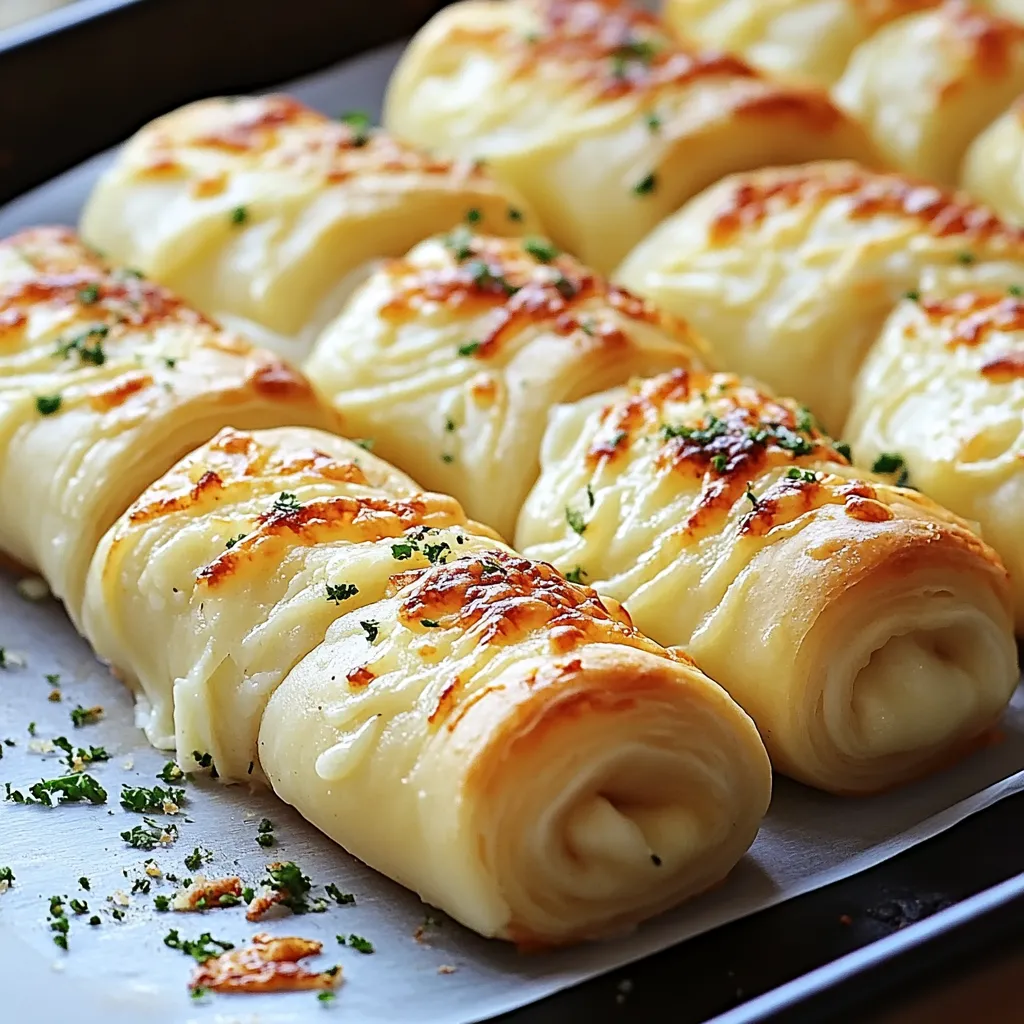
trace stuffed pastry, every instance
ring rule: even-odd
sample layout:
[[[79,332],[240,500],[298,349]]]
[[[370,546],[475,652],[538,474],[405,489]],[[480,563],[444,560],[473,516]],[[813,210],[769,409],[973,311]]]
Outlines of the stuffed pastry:
[[[918,300],[902,302],[890,317],[862,369],[847,430],[857,461],[908,475],[910,483],[954,511],[980,525],[983,537],[998,551],[1009,570],[1014,592],[1017,630],[1024,633],[1024,298],[1024,269],[1014,277],[988,280],[978,288],[938,275],[925,279]]]
[[[1019,680],[1007,573],[996,555],[958,518],[918,493],[854,469],[800,407],[743,384],[735,376],[676,372],[556,410],[544,443],[543,472],[519,518],[517,547],[624,603],[637,627],[665,645],[681,645],[744,707],[758,725],[777,771],[836,794],[880,791],[943,766],[976,744],[1003,712]]]
[[[357,115],[336,122],[284,95],[252,98],[202,100],[157,119],[128,142],[94,191],[81,218],[84,238],[118,260],[136,267],[178,291],[198,307],[288,356],[303,356],[317,331],[334,315],[373,260],[400,255],[426,235],[445,230],[468,217],[494,234],[516,234],[535,225],[524,201],[473,162],[441,160],[371,128]]]
[[[497,546],[492,534],[469,522],[453,498],[420,492],[412,480],[350,442],[309,428],[288,428],[251,433],[226,429],[147,489],[102,540],[90,569],[83,626],[96,652],[141,694],[139,718],[153,743],[176,748],[183,765],[196,749],[211,754],[222,776],[239,779],[256,758],[256,736],[266,700],[294,663],[322,640],[327,627],[338,615],[380,599],[392,575],[482,543],[487,551]]]
[[[1013,104],[978,136],[967,151],[962,168],[962,185],[969,193],[990,206],[1002,217],[1015,225],[1024,225],[1024,100]]]
[[[609,272],[644,235],[688,198],[727,173],[769,164],[842,157],[870,161],[875,153],[862,128],[838,110],[822,91],[768,80],[737,58],[674,41],[655,16],[614,0],[465,0],[447,7],[409,44],[392,79],[386,101],[385,124],[397,134],[454,156],[483,158],[494,174],[523,191],[556,242],[601,272]]]
[[[988,13],[962,0],[952,0],[933,9],[904,17],[884,27],[856,50],[834,92],[837,101],[868,128],[884,159],[893,167],[952,186],[960,180],[961,163],[970,144],[1024,89],[1024,26]]]
[[[761,741],[747,716],[681,653],[667,652],[635,630],[591,591],[567,582],[549,567],[497,551],[463,557],[396,581],[397,593],[331,624],[325,641],[292,670],[269,702],[260,730],[259,759],[276,793],[348,850],[476,931],[531,946],[560,944],[624,930],[721,880],[752,840],[769,799],[770,769]]]
[[[306,369],[311,379],[340,414],[343,433],[373,441],[375,452],[416,476],[421,485],[456,496],[470,515],[511,537],[518,511],[538,472],[538,455],[548,409],[642,375],[704,362],[703,345],[684,325],[601,278],[543,239],[509,240],[474,235],[465,229],[419,244],[404,260],[392,261],[374,275],[320,339]]]
[[[667,0],[664,17],[681,38],[693,38],[706,45],[737,54],[756,66],[775,73],[802,77],[829,87],[841,76],[854,49],[887,22],[909,13],[934,6],[942,0]]]
[[[725,368],[753,377],[806,403],[834,436],[841,431],[848,413],[852,381],[885,318],[904,293],[916,290],[921,273],[929,266],[964,265],[976,270],[996,264],[1024,265],[1024,235],[966,197],[902,175],[875,173],[853,163],[821,163],[734,175],[697,197],[653,233],[626,260],[615,277],[627,287],[674,314],[685,317],[709,342]]]
[[[143,489],[182,456],[226,424],[253,427],[290,423],[330,426],[334,418],[316,399],[305,379],[270,354],[217,327],[165,289],[129,272],[112,268],[64,228],[27,230],[0,243],[0,550],[26,567],[44,575],[77,624],[88,563],[103,533]]]

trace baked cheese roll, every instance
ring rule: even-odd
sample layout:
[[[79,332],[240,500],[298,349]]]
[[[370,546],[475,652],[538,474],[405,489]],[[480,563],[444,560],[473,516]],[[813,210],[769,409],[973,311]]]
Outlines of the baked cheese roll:
[[[129,272],[111,268],[67,230],[54,228],[30,230],[0,242],[0,550],[44,577],[78,623],[87,565],[103,533],[143,489],[183,455],[227,424],[257,428],[282,422],[330,426],[334,418],[317,401],[305,379],[272,356],[213,324],[166,290]]]
[[[193,749],[210,753],[224,778],[244,778],[256,756],[256,736],[267,699],[292,666],[321,641],[331,620],[380,599],[391,575],[481,545],[489,551],[498,545],[489,532],[469,522],[454,499],[420,492],[412,480],[350,442],[306,427],[252,433],[224,430],[149,488],[104,537],[90,568],[84,630],[99,655],[140,693],[140,713],[152,742],[177,748],[182,764],[191,763]]]
[[[600,271],[608,272],[649,230],[691,196],[729,172],[776,163],[840,156],[869,161],[875,153],[863,130],[816,89],[777,83],[759,74],[737,58],[673,41],[655,16],[613,0],[469,0],[446,7],[413,41],[398,64],[387,95],[385,122],[397,134],[457,156],[484,158],[495,174],[524,192],[555,241]]]
[[[967,191],[996,210],[1000,216],[1017,225],[1024,224],[1024,102],[1018,100],[977,137],[968,150],[962,167],[962,184]]]
[[[961,287],[937,277],[926,282],[919,300],[902,302],[890,317],[862,370],[848,427],[857,461],[908,474],[913,485],[954,511],[981,525],[982,535],[996,549],[1011,572],[1018,632],[1024,632],[1024,299],[1024,271],[1010,284],[989,281],[984,288]]]
[[[1024,89],[1024,26],[988,13],[962,0],[951,0],[941,6],[894,21],[857,48],[835,90],[836,99],[867,126],[882,154],[890,165],[947,185],[959,182],[961,163],[970,144]]]
[[[548,408],[627,381],[630,377],[703,362],[703,344],[683,325],[600,277],[542,239],[508,240],[479,236],[462,229],[418,245],[404,260],[392,261],[375,274],[321,338],[306,368],[311,379],[340,414],[344,433],[373,440],[376,453],[414,474],[423,486],[454,495],[471,515],[511,537],[518,511],[539,471],[538,456]]]
[[[518,233],[534,224],[526,204],[507,186],[495,182],[477,163],[439,159],[373,129],[357,118],[335,122],[286,96],[202,100],[155,120],[129,141],[91,195],[82,218],[83,237],[119,260],[137,267],[180,292],[201,309],[292,357],[304,355],[318,330],[339,310],[346,296],[374,260],[399,255],[427,235],[450,228],[468,216],[495,234]]]
[[[667,0],[664,15],[669,24],[681,37],[697,39],[704,44],[737,54],[760,68],[784,75],[802,76],[829,87],[841,76],[854,49],[886,23],[909,13],[934,6],[941,0]]]
[[[638,628],[665,645],[680,644],[748,711],[759,727],[777,771],[837,794],[884,790],[944,765],[973,745],[1001,714],[1019,680],[1007,573],[995,554],[961,520],[918,493],[855,470],[794,402],[775,399],[732,376],[677,372],[557,410],[545,441],[543,472],[520,517],[516,544],[531,558],[543,559],[624,604]]]
[[[770,796],[770,769],[761,741],[747,716],[683,654],[664,650],[635,630],[591,591],[568,583],[549,567],[496,551],[429,568],[378,604],[340,618],[329,629],[325,642],[293,669],[269,703],[260,732],[259,757],[276,793],[354,855],[403,884],[480,934],[510,939],[524,945],[554,945],[624,930],[723,879],[753,839]]]
[[[863,358],[889,312],[905,292],[916,290],[922,271],[931,266],[970,264],[976,268],[998,264],[1024,265],[1024,235],[966,197],[905,176],[876,173],[850,162],[824,162],[802,166],[770,169],[733,176],[704,192],[661,226],[630,255],[615,275],[624,285],[672,313],[687,317],[728,369],[751,376],[806,403],[833,434],[840,433],[848,413],[852,383]]]

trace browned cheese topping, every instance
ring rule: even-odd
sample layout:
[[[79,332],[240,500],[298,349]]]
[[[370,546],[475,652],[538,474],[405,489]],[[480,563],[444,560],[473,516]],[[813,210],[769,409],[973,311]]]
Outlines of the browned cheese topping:
[[[335,967],[323,972],[312,972],[302,965],[299,961],[319,954],[323,948],[321,942],[295,937],[275,937],[262,933],[254,936],[251,946],[230,950],[195,967],[189,988],[235,993],[260,993],[308,990],[332,990],[341,983],[341,967]]]

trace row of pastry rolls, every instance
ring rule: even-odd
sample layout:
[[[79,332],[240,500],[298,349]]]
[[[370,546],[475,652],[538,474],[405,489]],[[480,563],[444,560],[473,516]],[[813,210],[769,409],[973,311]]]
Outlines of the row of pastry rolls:
[[[840,157],[871,161],[875,151],[863,129],[816,87],[782,83],[721,52],[674,40],[654,15],[617,0],[466,0],[448,6],[411,41],[392,77],[386,99],[385,125],[398,135],[453,157],[484,159],[491,172],[524,193],[555,241],[600,271],[609,272],[635,243],[685,200],[729,172],[776,163]]]
[[[999,715],[1016,683],[1016,661],[1005,571],[993,552],[935,503],[858,470],[815,428],[810,414],[730,377],[701,374],[708,354],[687,329],[539,240],[495,240],[463,232],[421,244],[408,258],[377,271],[322,338],[309,363],[310,372],[350,432],[367,435],[402,468],[433,475],[483,518],[502,495],[501,525],[517,514],[523,484],[534,486],[519,517],[516,546],[623,603],[661,643],[685,645],[752,715],[762,730],[778,769],[836,792],[874,791],[923,773],[965,750]],[[616,391],[583,397],[607,358],[622,370],[670,362],[676,372],[635,385],[633,396]],[[941,681],[929,688],[924,681],[934,668]]]
[[[87,566],[103,533],[150,482],[228,421],[243,427],[262,427],[284,422],[329,427],[335,419],[317,400],[305,379],[274,357],[216,326],[159,285],[110,266],[66,229],[29,230],[0,242],[0,548],[24,566],[42,572],[78,624]]]
[[[903,175],[877,173],[849,163],[821,163],[731,176],[691,202],[640,245],[619,269],[620,280],[676,315],[688,317],[731,369],[756,376],[804,401],[832,431],[848,437],[859,465],[909,471],[912,483],[953,510],[977,523],[1012,571],[1018,628],[1024,621],[1024,557],[1018,495],[1024,483],[1024,466],[1018,456],[1022,429],[1019,299],[1024,283],[1024,234],[969,198]]]
[[[150,735],[161,742],[171,723],[180,757],[195,749],[211,752],[221,776],[238,781],[263,772],[275,792],[346,849],[483,935],[541,944],[570,942],[629,927],[722,879],[752,842],[770,797],[770,767],[756,729],[744,712],[682,653],[666,651],[631,627],[627,614],[547,567],[518,557],[447,497],[416,491],[410,480],[351,443],[315,430],[291,428],[249,434],[225,430],[148,489],[105,537],[91,568],[85,620],[88,634],[119,673],[143,688],[154,710]]]
[[[493,234],[515,234],[535,226],[533,214],[514,189],[495,180],[474,160],[443,160],[371,127],[361,114],[335,121],[286,96],[205,99],[158,118],[129,141],[91,195],[80,223],[84,238],[118,261],[136,267],[175,290],[196,307],[294,359],[302,358],[319,329],[334,315],[373,261],[400,255],[423,237],[449,228],[472,210],[475,220]]]
[[[616,604],[512,553],[488,530],[470,521],[454,498],[422,492],[412,480],[353,443],[314,427],[336,423],[299,374],[208,321],[164,288],[109,266],[65,230],[40,229],[0,242],[0,400],[3,416],[0,548],[46,576],[98,652],[138,693],[148,736],[192,764],[192,750],[209,753],[228,780],[262,779],[340,843],[482,933],[528,942],[567,942],[630,926],[723,878],[751,843],[769,800],[771,767],[756,728],[745,713],[683,654],[667,651],[635,630]],[[230,425],[296,425],[252,432]]]
[[[622,601],[640,627],[663,642],[683,645],[749,711],[757,723],[777,769],[811,784],[838,792],[872,792],[941,767],[984,734],[1002,712],[1019,679],[1006,573],[995,554],[960,520],[920,494],[854,469],[795,402],[778,400],[730,375],[676,372],[557,410],[544,442],[543,472],[519,519],[517,546]]]
[[[966,155],[977,137],[1024,92],[1024,3],[1014,0],[669,0],[665,17],[678,33],[739,55],[775,73],[802,77],[831,88],[836,103],[866,128],[884,160],[892,166],[948,185],[960,182]]]

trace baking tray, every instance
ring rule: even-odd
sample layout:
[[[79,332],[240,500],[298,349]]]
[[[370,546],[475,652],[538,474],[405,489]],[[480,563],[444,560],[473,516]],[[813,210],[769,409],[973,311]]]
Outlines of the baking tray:
[[[954,964],[961,968],[1024,934],[1024,795],[1004,800],[929,841],[863,873],[686,942],[620,970],[499,1018],[509,1024],[541,1024],[565,1020],[698,1022],[713,1019],[734,1024],[758,1021],[862,1020],[898,995],[903,999]],[[428,0],[390,0],[385,17],[375,5],[334,0],[82,0],[6,34],[0,42],[0,201],[5,201],[119,141],[155,115],[203,95],[261,89],[320,68],[411,31],[441,4]]]

